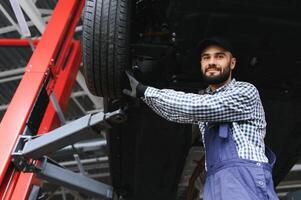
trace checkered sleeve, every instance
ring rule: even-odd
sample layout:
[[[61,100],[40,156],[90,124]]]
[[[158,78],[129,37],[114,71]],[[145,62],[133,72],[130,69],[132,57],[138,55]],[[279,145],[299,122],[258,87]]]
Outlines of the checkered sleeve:
[[[152,87],[148,87],[144,95],[145,95],[143,99],[146,104],[159,115],[168,120],[180,123],[197,123],[202,121],[205,122],[229,122],[246,120],[252,118],[252,113],[254,112],[256,100],[259,96],[257,89],[251,84],[245,84],[237,86],[225,91],[214,94],[205,94],[203,95],[181,92],[168,89],[157,89]]]

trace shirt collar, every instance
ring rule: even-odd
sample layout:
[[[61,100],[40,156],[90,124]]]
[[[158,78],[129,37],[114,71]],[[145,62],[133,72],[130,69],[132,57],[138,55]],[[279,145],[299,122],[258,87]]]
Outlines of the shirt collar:
[[[212,91],[210,87],[208,87],[206,88],[205,93],[210,94],[219,93],[217,92],[223,91],[227,88],[230,87],[235,84],[236,81],[234,77],[230,82],[222,86],[214,91]]]

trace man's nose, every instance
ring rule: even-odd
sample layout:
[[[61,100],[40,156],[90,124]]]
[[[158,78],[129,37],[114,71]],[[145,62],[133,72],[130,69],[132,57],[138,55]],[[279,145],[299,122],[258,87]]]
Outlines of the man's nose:
[[[216,65],[216,59],[213,57],[209,59],[208,64],[211,65]]]

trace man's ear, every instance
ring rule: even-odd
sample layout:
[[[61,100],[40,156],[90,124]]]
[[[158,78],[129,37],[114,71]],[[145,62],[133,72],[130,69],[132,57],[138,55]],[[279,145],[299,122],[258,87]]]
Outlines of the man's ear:
[[[235,67],[236,65],[236,58],[234,57],[231,58],[231,62],[230,65],[232,71]]]

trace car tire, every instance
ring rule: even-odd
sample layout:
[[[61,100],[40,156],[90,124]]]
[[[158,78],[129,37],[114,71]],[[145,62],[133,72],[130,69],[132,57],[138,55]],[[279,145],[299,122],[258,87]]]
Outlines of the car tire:
[[[114,99],[120,97],[122,93],[122,87],[124,78],[123,74],[129,63],[129,18],[129,0],[87,0],[84,10],[83,17],[83,68],[87,86],[91,93],[97,96],[106,97]]]

